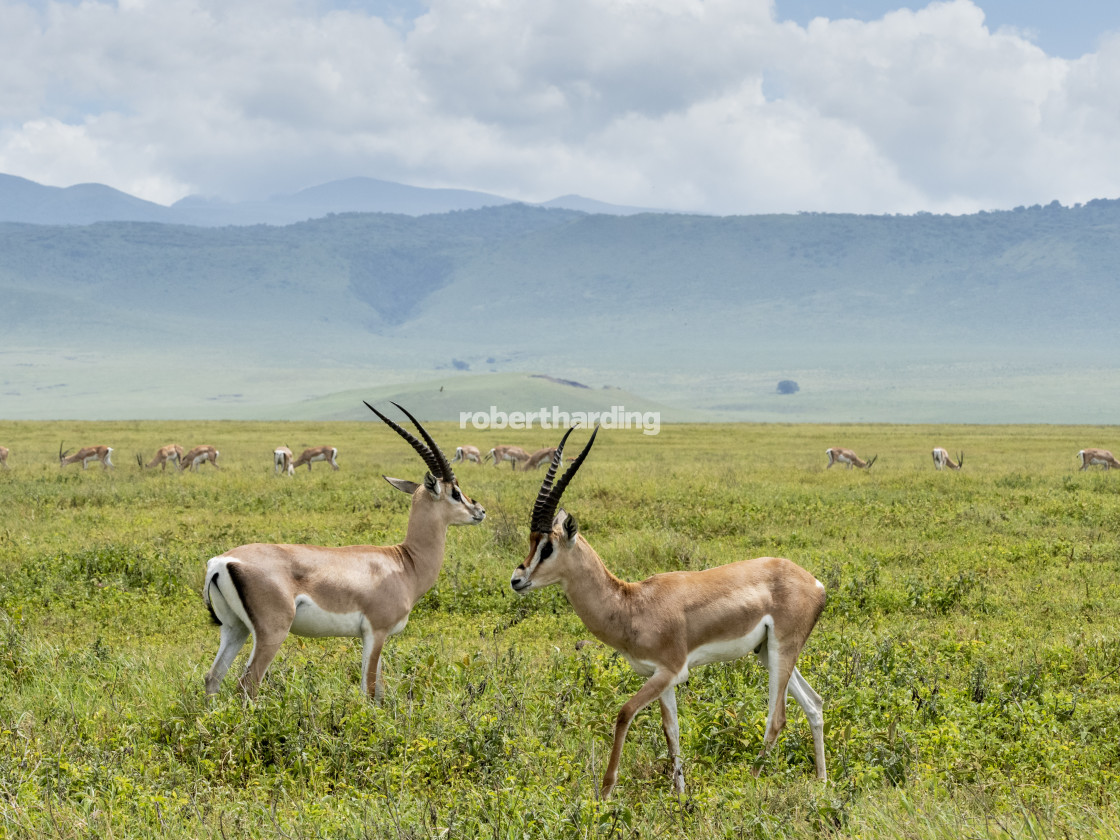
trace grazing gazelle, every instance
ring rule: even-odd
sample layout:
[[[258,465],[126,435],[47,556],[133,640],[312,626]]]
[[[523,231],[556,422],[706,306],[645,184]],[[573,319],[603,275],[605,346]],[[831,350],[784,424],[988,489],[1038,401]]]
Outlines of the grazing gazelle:
[[[520,447],[511,445],[500,445],[491,449],[483,459],[488,460],[493,459],[495,467],[499,466],[502,461],[509,461],[513,469],[516,470],[518,465],[528,460],[530,456],[525,450]]]
[[[327,461],[335,472],[340,469],[335,459],[338,451],[335,447],[325,445],[305,449],[293,464],[293,469],[306,464],[310,472],[313,461]]]
[[[835,463],[843,463],[849,470],[854,466],[858,468],[870,470],[871,467],[877,459],[877,454],[866,462],[860,459],[853,450],[842,448],[834,447],[826,450],[826,454],[829,460],[826,469],[831,467]]]
[[[274,473],[279,474],[286,473],[290,476],[294,474],[293,455],[292,451],[286,446],[279,446],[274,451]]]
[[[536,451],[530,455],[523,467],[524,471],[531,471],[539,468],[541,464],[551,461],[556,451],[556,447],[546,447]]]
[[[313,637],[336,636],[359,637],[363,640],[361,687],[378,702],[382,697],[381,652],[387,637],[402,631],[415,604],[435,583],[443,562],[447,532],[450,525],[474,525],[484,521],[485,509],[465,495],[444,455],[419,422],[400,406],[424,439],[423,443],[367,403],[367,407],[411,444],[429,469],[422,484],[385,476],[390,485],[412,496],[405,540],[396,546],[340,546],[253,544],[235,548],[207,562],[203,598],[221,629],[220,648],[205,681],[206,694],[214,694],[226,672],[251,633],[255,643],[239,686],[251,697],[288,633]]]
[[[470,461],[479,464],[483,463],[480,451],[477,447],[470,445],[457,446],[455,456],[451,459],[450,463],[463,462]]]
[[[0,446],[0,466],[3,466],[6,470],[8,467],[7,461],[9,454],[10,450],[6,447]]]
[[[1081,463],[1080,470],[1084,470],[1093,465],[1102,465],[1106,471],[1112,468],[1116,468],[1120,469],[1120,464],[1109,450],[1092,449],[1084,449],[1078,452],[1078,457]]]
[[[217,462],[220,452],[210,445],[200,445],[193,448],[180,458],[179,467],[180,471],[197,471],[198,467],[208,462],[216,469],[220,469]]]
[[[150,462],[146,464],[143,463],[143,459],[141,454],[137,453],[137,463],[143,468],[153,468],[160,465],[162,470],[166,472],[166,466],[169,461],[173,462],[177,468],[180,463],[183,453],[183,448],[178,444],[169,444],[160,448]]]
[[[83,447],[73,454],[69,454],[70,450],[63,451],[60,443],[59,461],[61,467],[74,463],[81,463],[84,471],[90,462],[101,462],[103,469],[116,468],[111,461],[112,447],[102,445]]]
[[[940,471],[946,466],[953,470],[959,470],[963,465],[963,452],[958,453],[958,459],[955,463],[944,448],[938,447],[932,450],[932,456],[936,469]]]
[[[705,570],[662,573],[632,584],[615,577],[579,532],[575,518],[557,507],[564,490],[590,451],[597,430],[554,487],[553,481],[569,431],[564,436],[546,474],[532,512],[528,557],[514,570],[510,586],[519,593],[558,583],[585,627],[599,639],[619,651],[637,673],[649,678],[638,692],[623,705],[615,721],[613,746],[602,782],[601,795],[607,797],[615,785],[624,738],[636,713],[655,699],[659,700],[675,790],[682,793],[685,785],[680,753],[675,686],[688,679],[690,668],[712,662],[733,660],[754,652],[769,673],[768,712],[762,750],[752,772],[757,776],[761,759],[768,753],[786,722],[787,687],[806,713],[812,733],[817,777],[826,780],[822,701],[795,666],[797,659],[826,602],[825,588],[814,576],[788,559],[771,557],[743,560]]]

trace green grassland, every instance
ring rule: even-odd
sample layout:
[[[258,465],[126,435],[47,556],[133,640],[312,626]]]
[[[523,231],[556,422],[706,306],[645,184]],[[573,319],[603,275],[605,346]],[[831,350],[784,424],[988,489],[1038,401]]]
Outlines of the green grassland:
[[[231,677],[208,703],[201,688],[219,637],[198,597],[206,558],[245,542],[392,543],[403,537],[408,500],[380,475],[420,479],[422,463],[391,431],[374,422],[176,422],[0,423],[0,444],[11,447],[10,467],[0,479],[0,838],[451,837],[1120,837],[1120,474],[1076,471],[1079,447],[1120,447],[1115,426],[666,425],[658,436],[607,429],[564,499],[586,536],[616,574],[628,579],[767,554],[785,555],[812,571],[829,589],[829,602],[799,664],[825,702],[829,783],[813,781],[811,732],[798,706],[757,780],[750,775],[766,714],[765,676],[754,660],[697,669],[678,691],[688,792],[674,796],[656,707],[640,713],[630,732],[614,797],[605,803],[595,797],[617,709],[642,683],[618,656],[590,638],[557,589],[516,597],[507,581],[525,552],[529,512],[541,476],[466,464],[458,470],[463,489],[487,507],[486,523],[452,531],[441,578],[386,648],[387,701],[375,707],[360,694],[360,641],[288,639],[254,704],[241,699]],[[133,456],[172,441],[217,445],[223,469],[181,474],[139,471]],[[340,467],[275,477],[269,453],[277,444],[338,446]],[[462,431],[448,422],[431,429],[442,443],[547,445],[554,432]],[[59,440],[70,446],[103,442],[115,447],[116,471],[57,466]],[[835,444],[880,456],[871,473],[825,468],[824,449]],[[965,453],[964,471],[936,473],[928,454],[934,444]]]

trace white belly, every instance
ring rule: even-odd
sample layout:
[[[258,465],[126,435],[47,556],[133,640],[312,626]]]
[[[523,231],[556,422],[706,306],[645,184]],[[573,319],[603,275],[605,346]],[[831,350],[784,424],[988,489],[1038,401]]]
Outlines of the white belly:
[[[693,667],[714,662],[735,660],[743,657],[753,652],[766,637],[768,625],[772,625],[772,618],[768,615],[763,617],[755,627],[742,637],[711,642],[700,646],[690,652],[688,659],[688,667]]]
[[[355,637],[362,637],[364,617],[360,611],[345,613],[336,613],[322,609],[308,595],[301,595],[296,598],[296,614],[289,631],[299,636],[316,637],[336,636]]]

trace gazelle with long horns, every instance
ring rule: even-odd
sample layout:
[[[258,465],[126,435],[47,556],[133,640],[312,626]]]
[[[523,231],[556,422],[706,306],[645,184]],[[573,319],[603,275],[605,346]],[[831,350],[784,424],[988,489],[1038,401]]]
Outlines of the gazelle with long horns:
[[[826,469],[830,468],[836,463],[840,463],[845,465],[848,470],[854,466],[861,469],[869,470],[877,459],[877,454],[865,462],[858,457],[854,451],[844,448],[834,447],[826,450],[826,454],[828,458],[828,462]]]
[[[84,471],[89,464],[95,462],[101,462],[103,469],[116,468],[111,461],[112,447],[102,445],[83,447],[71,455],[69,450],[64,451],[60,442],[59,462],[61,468],[73,463],[81,463]]]
[[[953,470],[960,470],[963,466],[963,452],[959,452],[957,461],[955,463],[949,455],[948,451],[941,447],[937,447],[932,450],[932,456],[936,468],[939,472],[946,466]]]
[[[149,463],[144,464],[142,454],[137,452],[137,463],[142,469],[153,468],[157,466],[161,467],[162,471],[166,471],[167,463],[172,461],[177,468],[180,463],[183,453],[183,449],[181,445],[177,444],[169,444],[160,448]]]
[[[587,456],[598,429],[560,479],[552,485],[570,428],[554,454],[532,511],[528,557],[514,570],[510,586],[520,594],[558,582],[578,616],[595,637],[619,651],[637,673],[648,678],[642,688],[620,708],[614,727],[614,741],[600,791],[605,799],[615,786],[624,739],[636,713],[655,699],[659,701],[675,791],[683,792],[685,783],[680,751],[675,686],[687,680],[691,668],[713,662],[734,660],[754,652],[769,674],[769,708],[761,753],[753,773],[775,742],[786,721],[787,688],[805,711],[812,732],[817,778],[826,779],[822,701],[796,667],[797,659],[826,602],[825,588],[813,575],[787,559],[771,557],[743,560],[701,571],[680,571],[658,574],[634,584],[615,577],[580,533],[575,518],[557,507],[563,492]]]
[[[405,541],[393,546],[340,546],[252,544],[235,548],[208,561],[202,597],[221,628],[219,651],[205,679],[206,694],[217,693],[220,682],[251,633],[255,642],[239,686],[252,697],[287,635],[361,637],[363,644],[361,688],[376,701],[382,700],[381,652],[387,638],[403,630],[414,605],[435,583],[444,558],[447,531],[450,525],[474,525],[484,521],[485,509],[465,495],[443,453],[418,421],[398,405],[423,437],[423,443],[366,402],[367,407],[409,443],[423,459],[428,471],[422,484],[385,476],[390,485],[412,496]]]

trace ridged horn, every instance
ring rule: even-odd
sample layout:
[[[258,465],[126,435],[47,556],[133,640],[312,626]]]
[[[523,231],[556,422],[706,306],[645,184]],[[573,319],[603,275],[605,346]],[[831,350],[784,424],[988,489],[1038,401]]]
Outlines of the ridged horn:
[[[553,487],[552,480],[559,465],[562,461],[564,444],[573,429],[568,430],[557,449],[543,483],[534,507],[531,528],[533,532],[546,533],[551,529],[553,517],[564,491],[584,461],[593,444],[599,428],[597,425],[589,440],[581,452],[564,473],[558,482]]]
[[[454,473],[438,446],[416,418],[398,404],[392,403],[405,414],[416,427],[427,444],[423,443],[406,430],[383,414],[367,402],[363,401],[366,406],[391,428],[407,441],[424,460],[429,472],[445,481],[451,482],[455,480]]]

